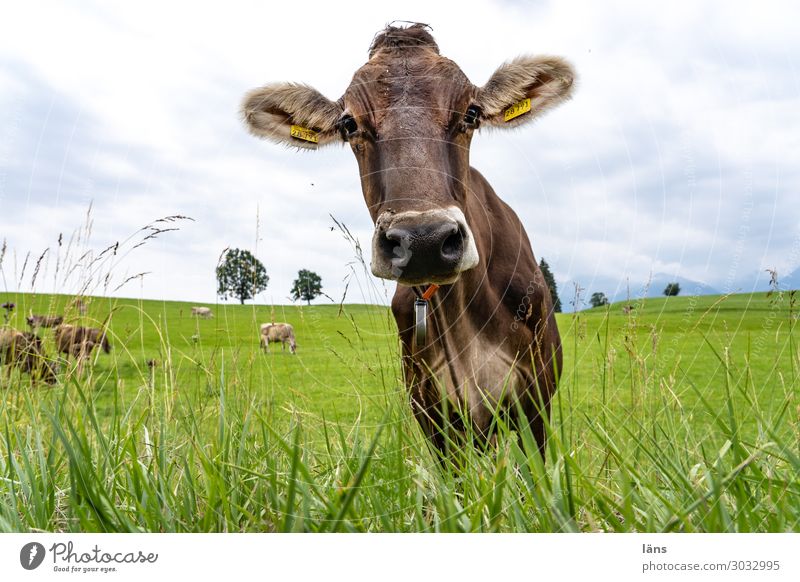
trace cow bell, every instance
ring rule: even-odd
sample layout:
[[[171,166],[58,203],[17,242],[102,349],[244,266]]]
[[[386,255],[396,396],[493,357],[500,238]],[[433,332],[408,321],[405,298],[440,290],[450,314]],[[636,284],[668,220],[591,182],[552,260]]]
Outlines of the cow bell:
[[[428,312],[428,301],[424,299],[416,299],[414,305],[415,318],[414,339],[414,352],[425,346],[427,339],[428,324],[427,320]]]

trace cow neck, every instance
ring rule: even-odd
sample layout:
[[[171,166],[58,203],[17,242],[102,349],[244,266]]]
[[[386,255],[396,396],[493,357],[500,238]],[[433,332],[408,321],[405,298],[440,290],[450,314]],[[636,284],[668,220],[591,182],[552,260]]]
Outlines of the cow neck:
[[[418,300],[425,300],[429,303],[428,316],[428,328],[426,344],[430,344],[437,337],[447,352],[451,351],[451,346],[446,345],[448,336],[447,331],[459,326],[466,322],[465,313],[469,308],[469,302],[476,300],[476,294],[480,291],[482,276],[476,276],[479,269],[473,269],[462,274],[456,282],[450,285],[442,286],[432,290],[428,287],[415,287],[414,290]],[[426,292],[430,292],[429,297],[425,298]]]
[[[470,338],[466,343],[472,343],[472,330],[462,330],[467,333],[456,332],[456,328],[460,328],[466,324],[468,319],[465,314],[469,307],[468,303],[479,290],[481,277],[475,277],[474,269],[462,274],[454,284],[441,287],[431,298],[428,317],[426,349],[415,348],[415,359],[425,362],[422,366],[433,365],[435,361],[443,362],[447,369],[451,379],[459,378],[459,361],[466,346],[457,338]],[[421,297],[422,289],[416,295]],[[435,355],[439,351],[440,356]]]

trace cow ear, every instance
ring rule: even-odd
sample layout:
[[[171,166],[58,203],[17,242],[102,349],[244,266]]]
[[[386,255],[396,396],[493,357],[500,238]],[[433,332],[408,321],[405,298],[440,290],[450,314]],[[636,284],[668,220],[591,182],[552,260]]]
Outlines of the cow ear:
[[[485,86],[478,90],[477,103],[481,109],[483,124],[499,127],[514,127],[535,119],[547,110],[556,106],[571,96],[576,77],[573,67],[562,58],[551,56],[523,56],[501,65],[494,73]]]
[[[342,113],[342,105],[328,99],[316,90],[305,85],[289,83],[269,85],[255,89],[246,94],[243,100],[241,110],[244,121],[254,135],[268,139],[272,141],[306,149],[315,149],[319,146],[342,140],[336,125]]]

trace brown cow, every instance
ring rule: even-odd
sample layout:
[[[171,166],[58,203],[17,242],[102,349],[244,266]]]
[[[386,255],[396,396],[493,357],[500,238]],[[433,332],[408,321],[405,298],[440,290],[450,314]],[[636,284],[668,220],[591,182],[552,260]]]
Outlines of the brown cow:
[[[56,373],[53,365],[47,358],[43,349],[41,339],[35,334],[28,332],[24,332],[9,328],[0,328],[0,365],[9,365],[8,371],[10,375],[11,366],[15,366],[33,377],[39,376],[48,384],[56,383]]]
[[[405,379],[416,418],[439,451],[445,448],[446,436],[460,419],[444,411],[465,410],[478,436],[489,437],[495,411],[500,412],[517,428],[529,423],[542,452],[546,441],[545,422],[563,358],[550,296],[525,231],[516,214],[495,193],[484,177],[469,165],[469,146],[475,130],[482,126],[510,129],[532,120],[570,97],[575,74],[570,64],[557,56],[519,57],[500,66],[484,86],[473,85],[455,63],[443,57],[425,24],[404,28],[389,26],[374,38],[367,63],[357,71],[343,96],[334,102],[305,84],[272,84],[250,91],[243,100],[242,113],[251,133],[280,143],[312,149],[325,144],[348,142],[357,160],[365,201],[375,225],[371,269],[375,276],[398,281],[392,307],[401,338]],[[430,313],[419,317],[429,330],[415,337],[415,300],[426,291],[436,293],[430,298]]]
[[[80,315],[86,315],[88,308],[88,301],[82,297],[77,296],[68,304],[67,310],[73,309]]]
[[[95,328],[81,327],[65,324],[56,328],[55,333],[55,340],[57,351],[71,357],[76,357],[78,373],[80,374],[86,361],[95,347],[100,346],[106,354],[110,353],[111,347],[106,331]]]
[[[296,342],[293,327],[287,323],[265,323],[260,326],[260,333],[262,349],[266,352],[269,352],[269,342],[276,343],[280,342],[282,345],[282,351],[285,351],[285,346],[288,341],[291,354],[296,354]]]
[[[16,309],[16,304],[12,302],[6,302],[0,305],[0,309],[2,309],[5,311],[4,316],[4,324],[8,324],[12,313]]]
[[[63,316],[35,315],[31,313],[26,319],[29,326],[32,330],[39,328],[50,328],[60,326],[63,322]]]

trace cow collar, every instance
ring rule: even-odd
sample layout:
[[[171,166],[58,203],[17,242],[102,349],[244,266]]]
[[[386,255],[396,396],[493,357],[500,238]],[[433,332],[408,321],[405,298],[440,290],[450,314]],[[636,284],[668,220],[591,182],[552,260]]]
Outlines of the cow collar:
[[[427,340],[428,318],[428,302],[440,287],[436,284],[432,284],[422,293],[421,298],[416,299],[414,305],[415,318],[414,341],[414,351],[416,351],[424,346]]]

